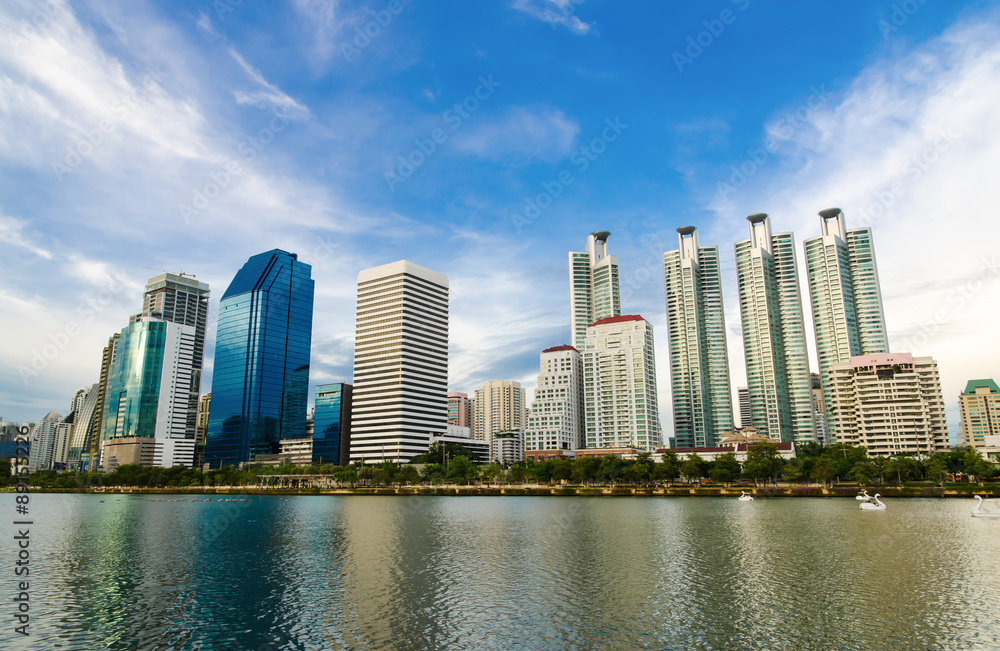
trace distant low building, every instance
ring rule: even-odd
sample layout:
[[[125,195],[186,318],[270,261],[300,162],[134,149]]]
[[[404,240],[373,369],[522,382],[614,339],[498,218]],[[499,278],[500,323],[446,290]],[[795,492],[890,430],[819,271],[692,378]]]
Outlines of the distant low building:
[[[490,447],[489,443],[468,437],[464,436],[436,435],[431,438],[430,445],[435,443],[460,445],[468,451],[471,455],[470,460],[480,464],[489,463],[490,459]],[[435,463],[446,461],[447,460],[430,460],[430,462]]]
[[[490,442],[490,459],[504,466],[508,466],[521,461],[525,460],[525,439],[524,432],[520,430],[514,430],[496,433]]]
[[[693,454],[708,462],[714,461],[719,456],[733,452],[740,463],[746,462],[748,451],[756,443],[738,443],[730,445],[722,445],[714,447],[690,448],[672,448],[671,450],[682,460]],[[791,442],[781,442],[769,441],[777,447],[778,456],[785,460],[795,458],[795,444]],[[662,456],[666,449],[659,449],[652,457],[657,464],[662,460]]]
[[[959,397],[959,404],[961,415],[961,428],[967,445],[979,449],[987,447],[986,437],[995,437],[1000,436],[1000,388],[993,379],[969,380],[964,391]]]

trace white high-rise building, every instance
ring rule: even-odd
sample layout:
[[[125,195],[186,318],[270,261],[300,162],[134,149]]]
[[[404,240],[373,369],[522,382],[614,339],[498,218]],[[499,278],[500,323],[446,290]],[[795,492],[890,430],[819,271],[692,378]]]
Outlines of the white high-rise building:
[[[750,422],[740,420],[744,427],[750,425],[775,440],[802,442],[816,440],[809,366],[801,296],[792,233],[772,234],[769,215],[759,213],[747,217],[750,227],[750,238],[736,243],[735,248],[750,408]]]
[[[835,364],[848,362],[851,357],[889,352],[887,334],[871,228],[847,229],[843,212],[837,208],[820,211],[822,235],[804,241],[808,282],[813,318],[819,371],[826,405],[831,406],[829,387],[831,370]],[[839,434],[832,422],[828,422],[833,435],[840,441]]]
[[[598,320],[621,315],[619,281],[618,258],[607,253],[607,239],[611,236],[609,231],[597,231],[588,236],[586,252],[569,252],[570,305],[573,343],[578,350],[582,350],[587,334],[587,326]]]
[[[525,438],[526,449],[530,451],[541,450],[561,450],[572,451],[584,446],[584,416],[583,363],[581,354],[575,347],[564,345],[543,350],[540,356],[540,372],[526,427]]]
[[[683,448],[714,446],[722,433],[733,431],[733,410],[727,347],[720,263],[718,247],[699,247],[697,229],[691,225],[677,228],[679,249],[663,254],[675,446]]]
[[[624,315],[597,321],[588,328],[583,353],[586,448],[634,448],[652,451],[663,444],[662,430],[659,419],[652,325],[639,315]]]
[[[473,421],[472,434],[474,439],[490,442],[497,433],[511,431],[523,431],[527,423],[526,393],[519,382],[494,380],[486,383],[476,390],[473,405]]]
[[[34,425],[30,433],[30,445],[28,466],[31,472],[38,470],[47,470],[52,468],[56,437],[59,424],[63,421],[63,417],[51,410],[45,417]]]
[[[914,357],[908,353],[883,353],[852,357],[846,362],[834,364],[831,370],[830,405],[831,423],[838,433],[838,442],[866,447],[869,455],[918,454],[930,455],[950,449],[943,397],[937,365],[931,357]]]
[[[449,286],[447,277],[408,261],[404,260],[361,271],[358,277],[358,289],[350,452],[350,460],[374,464],[383,460],[405,463],[414,456],[428,451],[431,437],[444,435],[447,427]]]
[[[144,292],[142,311],[131,318],[130,323],[134,323],[145,317],[157,318],[167,322],[193,327],[193,349],[191,362],[190,385],[186,390],[191,403],[187,411],[186,429],[191,438],[196,438],[198,407],[203,369],[205,337],[209,312],[210,289],[208,284],[195,280],[193,275],[181,272],[180,274],[164,273],[148,279]]]

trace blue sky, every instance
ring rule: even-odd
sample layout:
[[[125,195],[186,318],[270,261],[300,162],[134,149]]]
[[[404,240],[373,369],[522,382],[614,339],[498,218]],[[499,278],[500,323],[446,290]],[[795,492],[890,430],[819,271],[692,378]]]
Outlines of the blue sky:
[[[448,275],[452,285],[451,388],[471,392],[486,379],[516,379],[533,388],[541,349],[570,340],[566,251],[581,249],[591,230],[611,230],[610,251],[620,257],[624,312],[643,314],[655,327],[663,423],[671,431],[661,253],[676,247],[675,228],[698,225],[703,245],[719,245],[724,260],[732,384],[745,383],[732,243],[747,236],[745,215],[768,211],[776,231],[794,231],[798,243],[819,233],[818,210],[839,205],[851,225],[874,229],[892,351],[934,355],[939,364],[953,435],[957,428],[957,395],[968,379],[1000,376],[1000,349],[995,344],[1000,253],[991,184],[1000,160],[1000,14],[996,2],[767,3],[751,0],[688,3],[591,0],[485,0],[481,2],[238,2],[10,2],[0,6],[0,243],[0,417],[14,421],[38,419],[51,409],[64,413],[75,388],[97,381],[102,345],[138,309],[149,267],[192,273],[213,287],[214,305],[247,257],[275,246],[298,253],[316,278],[312,384],[351,378],[355,285],[358,270],[405,258]],[[209,334],[204,391],[210,390],[214,333]],[[543,211],[527,210],[542,193]]]

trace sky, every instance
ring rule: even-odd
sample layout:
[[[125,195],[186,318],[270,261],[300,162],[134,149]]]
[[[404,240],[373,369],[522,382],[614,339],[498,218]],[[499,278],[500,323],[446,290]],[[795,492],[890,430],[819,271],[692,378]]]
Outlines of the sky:
[[[747,214],[770,213],[774,232],[794,232],[804,284],[801,241],[820,233],[818,210],[843,208],[848,226],[873,228],[891,351],[933,356],[938,362],[952,438],[958,429],[957,397],[969,379],[999,378],[1000,231],[991,190],[1000,161],[1000,3],[929,0],[803,3],[573,0],[245,1],[6,0],[0,11],[0,418],[16,421],[38,420],[51,410],[65,414],[76,388],[97,382],[103,345],[140,309],[144,281],[164,270],[189,273],[211,286],[213,318],[224,289],[250,255],[280,247],[310,264],[316,287],[310,384],[351,380],[356,280],[359,270],[406,258],[450,278],[450,390],[469,392],[490,379],[512,379],[534,388],[541,349],[570,342],[567,251],[583,250],[589,232],[609,230],[609,252],[619,257],[623,313],[640,314],[654,325],[660,409],[665,435],[672,433],[661,253],[677,248],[676,228],[694,224],[703,246],[720,246],[732,385],[745,383],[733,244],[748,237]],[[211,389],[214,326],[209,324],[203,393]]]

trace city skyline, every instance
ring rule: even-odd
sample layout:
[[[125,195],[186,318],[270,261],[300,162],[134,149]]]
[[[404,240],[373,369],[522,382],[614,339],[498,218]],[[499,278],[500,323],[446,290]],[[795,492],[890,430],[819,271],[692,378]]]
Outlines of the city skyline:
[[[199,6],[139,6],[114,21],[90,5],[61,6],[32,26],[33,5],[15,3],[0,10],[0,22],[22,40],[0,56],[0,70],[23,94],[59,108],[57,119],[15,99],[3,127],[0,237],[11,254],[1,263],[5,340],[0,349],[0,415],[9,420],[37,420],[50,410],[61,412],[76,390],[97,381],[103,346],[125,324],[152,266],[192,273],[212,287],[226,287],[242,260],[274,245],[296,253],[315,269],[318,307],[310,385],[351,380],[353,279],[359,270],[406,257],[452,278],[450,391],[468,392],[494,377],[518,381],[532,393],[541,350],[569,342],[564,256],[596,229],[608,229],[619,261],[622,311],[647,317],[659,339],[660,409],[664,432],[672,432],[663,292],[656,262],[681,224],[697,225],[704,245],[720,247],[732,385],[745,378],[732,244],[745,236],[745,215],[762,209],[801,243],[818,234],[815,213],[831,204],[842,207],[849,225],[875,231],[890,350],[935,357],[941,374],[952,439],[957,432],[957,398],[969,379],[997,376],[1000,354],[981,344],[998,316],[994,302],[1000,261],[991,249],[998,226],[981,218],[990,206],[982,170],[993,169],[998,158],[988,99],[996,78],[998,18],[990,6],[922,7],[902,24],[892,22],[892,2],[833,10],[796,8],[794,17],[825,21],[848,45],[763,84],[745,106],[732,108],[731,97],[763,82],[737,59],[750,40],[774,36],[776,60],[815,47],[801,35],[779,33],[775,10],[751,5],[690,63],[673,64],[716,14],[708,7],[638,7],[666,29],[655,57],[629,74],[630,57],[613,66],[586,49],[628,54],[626,35],[612,8],[597,2],[580,4],[572,16],[530,12],[531,3],[458,9],[453,19],[467,21],[471,11],[500,27],[463,36],[449,53],[421,50],[422,30],[434,30],[435,12],[409,6],[349,62],[322,15],[310,20],[305,3],[276,29],[287,38],[304,34],[300,50],[286,56],[241,34],[263,16],[242,6],[224,14]],[[28,61],[46,61],[95,81],[90,95],[81,92]],[[338,14],[347,35],[368,19],[363,9],[345,4]],[[443,115],[469,96],[476,106],[453,132]],[[536,47],[522,60],[499,41],[530,34]],[[109,114],[115,128],[97,145],[76,147]],[[442,125],[450,139],[428,155],[418,149]],[[405,178],[397,160],[415,151],[427,158]],[[363,80],[377,72],[393,83],[381,94]],[[195,194],[224,181],[227,186],[204,206]],[[550,62],[543,83],[527,72],[539,57]],[[817,370],[811,316],[805,311],[812,371]],[[652,35],[639,31],[637,54],[651,55]],[[318,141],[330,146],[330,156],[301,155]],[[61,54],[44,36],[65,33]],[[299,59],[315,63],[304,75],[291,72]],[[209,353],[201,391],[212,388]],[[423,63],[439,64],[443,73],[426,73]],[[22,35],[22,21],[43,37]],[[341,124],[358,135],[339,137]],[[225,170],[235,160],[243,172]]]

